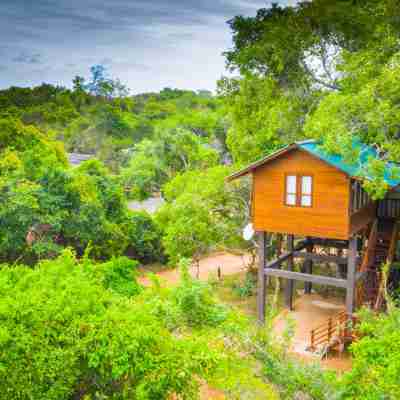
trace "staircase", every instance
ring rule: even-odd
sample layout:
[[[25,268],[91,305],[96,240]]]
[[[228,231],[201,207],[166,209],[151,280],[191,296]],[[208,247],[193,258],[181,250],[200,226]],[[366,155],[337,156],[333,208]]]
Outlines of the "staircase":
[[[367,306],[374,309],[380,309],[384,302],[383,290],[386,279],[382,279],[382,265],[388,262],[391,263],[394,259],[399,231],[398,225],[392,219],[376,219],[372,226],[364,252],[362,262],[358,272],[366,274],[363,280],[361,279],[357,288],[357,302],[358,306]],[[356,317],[347,315],[344,310],[338,314],[330,318],[323,324],[311,330],[309,350],[316,352],[323,356],[336,349],[340,351],[344,350],[345,345],[357,339],[357,334],[353,326],[357,323]]]
[[[398,225],[392,220],[387,220],[381,219],[375,221],[369,237],[367,246],[364,252],[364,257],[359,271],[366,274],[365,279],[361,281],[358,290],[357,302],[359,306],[367,306],[371,308],[379,308],[382,302],[382,286],[383,282],[382,277],[382,265],[393,261],[398,234]]]

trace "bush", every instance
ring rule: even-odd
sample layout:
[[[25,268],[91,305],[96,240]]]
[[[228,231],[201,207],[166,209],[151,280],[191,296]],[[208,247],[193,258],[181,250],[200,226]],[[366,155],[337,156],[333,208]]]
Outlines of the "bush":
[[[180,313],[185,322],[190,326],[198,327],[205,326],[215,326],[224,321],[227,315],[227,311],[222,305],[218,304],[210,286],[206,283],[192,278],[188,272],[188,261],[183,261],[181,264],[181,281],[179,286],[174,291],[174,297]]]
[[[158,226],[154,222],[152,217],[147,213],[143,211],[138,212],[133,212],[129,213],[125,229],[129,242],[126,252],[129,256],[145,264],[158,261],[165,262],[165,258],[161,243],[161,232]]]
[[[33,270],[23,266],[12,267],[3,266],[0,271],[0,399],[12,399],[55,400],[76,398],[95,399],[169,399],[173,394],[182,399],[197,399],[198,383],[194,376],[201,378],[213,368],[214,360],[210,354],[205,355],[196,342],[181,338],[175,338],[154,315],[140,296],[133,296],[138,285],[130,274],[133,264],[125,259],[117,259],[105,264],[93,265],[86,259],[82,265],[77,263],[72,253],[68,251],[55,260],[42,262]],[[129,280],[133,282],[132,286],[127,285]]]
[[[242,298],[249,297],[253,295],[256,288],[256,278],[253,273],[248,272],[245,277],[245,279],[243,283],[235,281],[232,286],[233,292],[238,295],[238,297]]]
[[[358,329],[363,336],[359,341],[354,343],[351,348],[353,355],[353,367],[351,371],[344,375],[344,393],[343,398],[348,399],[399,399],[400,383],[400,308],[392,306],[389,299],[389,309],[387,314],[376,315],[370,311],[364,310],[361,314],[361,323]]]
[[[102,285],[107,289],[124,296],[131,297],[141,293],[141,288],[136,279],[137,274],[135,269],[138,265],[138,261],[131,260],[125,257],[121,257],[119,258],[114,258],[110,261],[102,264],[100,264],[93,269],[96,274],[100,276]]]

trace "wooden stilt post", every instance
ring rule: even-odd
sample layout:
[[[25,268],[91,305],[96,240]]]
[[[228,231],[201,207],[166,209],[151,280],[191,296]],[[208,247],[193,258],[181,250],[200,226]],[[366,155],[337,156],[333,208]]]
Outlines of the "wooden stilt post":
[[[354,311],[355,288],[356,280],[356,267],[357,245],[357,239],[353,236],[349,241],[348,255],[347,276],[347,280],[346,303],[346,311],[350,319]]]
[[[311,259],[306,259],[304,263],[304,267],[305,273],[312,274],[313,268],[313,260]],[[312,283],[310,282],[305,282],[304,289],[304,293],[307,294],[311,294],[312,288]],[[308,245],[306,249],[308,253],[312,253],[313,249],[313,245],[311,244],[312,245]]]
[[[286,306],[291,310],[293,310],[293,300],[294,284],[294,280],[290,279],[288,279],[286,283]],[[287,250],[288,252],[292,252],[294,248],[294,236],[292,235],[287,235]],[[289,271],[293,271],[294,267],[294,263],[293,256],[289,257],[287,263],[287,268]]]
[[[257,300],[258,316],[258,320],[260,324],[265,324],[265,317],[266,295],[266,276],[264,270],[266,262],[265,263],[266,245],[266,232],[258,232],[258,243],[259,247],[258,252],[259,263],[258,274],[258,281]]]

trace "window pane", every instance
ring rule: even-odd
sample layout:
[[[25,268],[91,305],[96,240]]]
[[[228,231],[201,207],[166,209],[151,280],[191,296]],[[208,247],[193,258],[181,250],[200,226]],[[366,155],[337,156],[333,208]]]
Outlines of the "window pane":
[[[301,198],[301,206],[303,206],[310,207],[311,205],[311,196],[307,195],[302,195]]]
[[[312,177],[310,176],[303,176],[302,179],[302,194],[305,195],[311,195],[312,193]]]
[[[286,192],[288,193],[295,194],[296,192],[296,179],[297,177],[292,175],[288,175],[286,178]]]
[[[296,195],[294,194],[287,194],[286,197],[286,204],[289,205],[296,205]]]

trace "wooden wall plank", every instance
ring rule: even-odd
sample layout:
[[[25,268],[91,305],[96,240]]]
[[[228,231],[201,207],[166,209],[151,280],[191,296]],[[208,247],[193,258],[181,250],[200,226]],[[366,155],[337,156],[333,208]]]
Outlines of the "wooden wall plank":
[[[349,227],[349,179],[346,175],[335,168],[302,150],[294,150],[255,170],[253,182],[254,186],[254,213],[253,222],[256,230],[262,230],[286,234],[293,234],[301,236],[310,236],[344,240],[348,239]],[[313,176],[313,207],[286,207],[284,200],[285,188],[285,174],[292,173]]]

